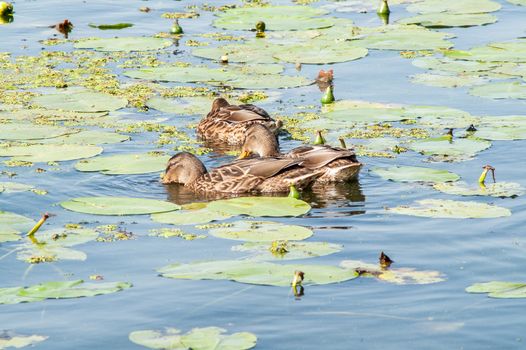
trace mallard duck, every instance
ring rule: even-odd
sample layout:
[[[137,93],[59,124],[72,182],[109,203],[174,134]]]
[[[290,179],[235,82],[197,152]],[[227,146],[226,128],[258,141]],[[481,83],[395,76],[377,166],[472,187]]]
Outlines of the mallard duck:
[[[279,153],[279,145],[275,135],[263,125],[252,125],[247,129],[245,140],[242,146],[242,152],[239,158],[243,159],[255,154],[261,157],[274,157],[301,160],[301,165],[320,175],[315,181],[317,184],[348,181],[357,175],[362,164],[357,159],[355,153],[351,150],[323,145],[301,146],[296,148],[285,154]]]
[[[232,105],[227,102],[224,98],[217,98],[213,101],[211,110],[206,117],[201,120],[197,127],[197,132],[198,136],[206,141],[231,145],[241,145],[245,138],[245,131],[250,125],[259,124],[264,125],[275,134],[282,125],[281,121],[276,121],[270,117],[265,110],[252,104]]]
[[[291,184],[295,184],[298,189],[304,189],[311,185],[321,174],[314,172],[307,168],[300,165],[303,161],[302,159],[286,158],[258,158],[239,160],[233,162],[208,171],[200,160],[193,154],[186,152],[181,152],[170,158],[162,179],[163,184],[181,184],[195,192],[202,193],[215,193],[236,194],[252,192],[270,193],[275,192],[288,192]]]

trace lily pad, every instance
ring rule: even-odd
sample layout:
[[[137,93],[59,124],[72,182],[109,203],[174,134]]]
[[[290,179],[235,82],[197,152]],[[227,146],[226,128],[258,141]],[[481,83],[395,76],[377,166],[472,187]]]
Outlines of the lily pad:
[[[61,144],[53,145],[55,144],[43,145],[37,144],[35,145],[5,147],[7,148],[0,148],[0,157],[13,157],[14,160],[33,162],[41,162],[64,161],[80,159],[93,157],[103,152],[102,147],[91,145]]]
[[[455,59],[475,61],[494,62],[526,62],[526,40],[521,39],[516,41],[492,43],[486,46],[471,48],[473,49],[467,51],[455,50],[444,51],[444,56]]]
[[[334,19],[330,18],[312,18],[315,16],[326,14],[325,10],[304,6],[269,6],[265,7],[245,7],[229,9],[223,13],[219,14],[213,25],[220,28],[234,30],[250,30],[254,28],[256,22],[261,21],[265,22],[267,30],[303,30],[332,27],[335,23]]]
[[[201,82],[222,81],[231,80],[236,78],[236,73],[220,68],[213,68],[198,66],[177,67],[175,66],[159,66],[124,72],[124,75],[133,78],[172,82]]]
[[[515,5],[524,6],[526,6],[526,0],[506,0],[509,2]]]
[[[413,268],[383,268],[377,264],[371,264],[360,261],[348,260],[344,260],[339,265],[347,269],[353,269],[359,272],[361,277],[374,277],[386,282],[402,285],[411,284],[430,284],[445,281],[443,274],[437,271],[419,271]]]
[[[239,221],[231,223],[233,226],[215,228],[210,230],[209,233],[214,236],[221,238],[246,241],[266,242],[270,242],[278,240],[303,240],[312,236],[313,232],[309,229],[305,227],[294,225],[286,225],[278,222],[262,221]]]
[[[399,182],[443,182],[456,181],[461,178],[457,174],[444,170],[421,167],[403,166],[393,166],[395,167],[383,168],[377,167],[372,169],[372,172],[384,179]]]
[[[9,212],[0,211],[0,243],[11,241],[16,241],[20,239],[19,233],[30,231],[29,230],[35,225],[35,221],[31,219],[24,216]]]
[[[205,114],[210,111],[211,101],[208,97],[196,97],[172,99],[166,98],[157,97],[153,97],[146,102],[146,105],[150,108],[152,108],[162,112],[181,115],[201,115]]]
[[[82,280],[74,281],[52,282],[43,283],[27,287],[22,287],[0,288],[0,304],[13,304],[25,302],[32,302],[41,301],[45,299],[57,299],[87,297],[113,293],[132,287],[131,283],[123,282],[93,283],[86,283]]]
[[[387,209],[388,211],[396,214],[417,216],[421,217],[442,218],[494,218],[511,216],[511,211],[508,209],[484,203],[471,201],[466,202],[449,200],[439,200],[427,199],[418,201],[417,200],[418,206],[401,206]]]
[[[486,72],[491,70],[498,66],[494,63],[490,62],[468,61],[459,60],[455,60],[447,58],[425,57],[420,57],[413,60],[412,63],[415,66],[420,68],[427,69],[443,71],[454,73],[475,73]]]
[[[34,186],[21,183],[13,182],[0,182],[0,192],[9,193],[25,192],[34,189]]]
[[[522,140],[526,139],[526,125],[524,126],[508,126],[478,127],[474,135],[479,138],[489,140]]]
[[[469,157],[490,147],[491,143],[485,140],[473,139],[456,139],[452,141],[441,138],[435,139],[426,139],[409,144],[409,148],[417,152],[427,155],[458,156],[464,156]]]
[[[524,189],[519,183],[505,182],[499,182],[485,185],[471,186],[464,182],[458,182],[456,183],[438,183],[433,186],[435,189],[445,193],[456,195],[469,196],[488,196],[505,198],[503,197],[516,197],[524,194]]]
[[[481,283],[477,283],[470,286],[466,288],[466,292],[471,293],[488,293],[488,296],[494,298],[526,298],[526,284],[524,283],[494,281],[493,281],[491,282]]]
[[[433,13],[423,14],[399,20],[398,23],[405,24],[416,24],[431,28],[467,27],[484,25],[494,23],[497,21],[497,17],[487,14],[482,13],[472,14],[459,14],[446,12],[444,13]]]
[[[158,155],[152,155],[148,153],[137,154],[120,154],[108,156],[103,156],[77,162],[75,165],[75,169],[84,172],[93,172],[98,171],[103,174],[110,175],[137,174],[142,174],[163,171],[170,156]]]
[[[411,76],[411,82],[424,85],[437,87],[452,88],[479,85],[486,83],[487,79],[479,76],[473,75],[448,75],[440,74],[422,73]]]
[[[136,51],[142,51],[159,50],[171,46],[173,43],[169,40],[159,38],[147,37],[121,37],[119,38],[104,38],[106,39],[98,38],[85,40],[74,43],[74,47],[78,49],[94,49],[98,51],[105,51],[109,52],[118,51],[123,51],[127,52]]]
[[[126,197],[80,197],[59,203],[64,208],[73,211],[90,214],[101,215],[136,215],[166,212],[180,209],[179,205],[163,201],[151,199]]]
[[[239,260],[220,260],[216,261],[199,262],[188,264],[175,264],[169,265],[158,270],[163,277],[178,279],[188,279],[199,280],[203,279],[226,280],[231,280],[243,283],[264,285],[283,286],[290,286],[295,271],[301,271],[305,273],[304,285],[315,284],[325,284],[342,282],[356,278],[359,275],[353,270],[325,265],[309,265],[301,264],[282,265],[259,261]]]
[[[422,13],[444,13],[442,12],[461,14],[478,14],[498,11],[501,7],[499,3],[489,0],[465,0],[461,1],[451,0],[425,0],[409,5],[407,8],[408,11]]]
[[[41,95],[33,98],[32,103],[37,106],[52,109],[62,109],[67,111],[86,112],[94,112],[113,111],[125,107],[129,103],[126,99],[117,97],[103,93],[86,91],[81,91],[79,92],[68,92],[56,94]]]
[[[518,82],[497,82],[483,85],[472,88],[469,92],[471,95],[476,96],[487,98],[496,99],[526,99],[526,85]]]
[[[78,130],[58,126],[36,125],[25,123],[12,123],[10,124],[2,124],[0,131],[0,139],[5,140],[33,140],[53,138],[63,135],[76,133]]]
[[[52,138],[41,140],[31,141],[31,143],[52,144],[68,144],[91,145],[110,144],[123,142],[128,140],[131,138],[129,136],[111,132],[107,132],[96,130],[85,130],[76,133]]]
[[[321,45],[316,42],[309,45],[298,45],[287,48],[274,54],[274,56],[280,60],[293,63],[314,64],[327,64],[345,62],[363,58],[368,54],[368,50],[366,48],[353,46],[351,42],[345,42],[329,45]]]
[[[303,215],[309,212],[311,208],[309,204],[301,200],[288,197],[241,197],[229,199],[213,201],[208,204],[208,209],[224,214],[237,215],[247,215],[257,217],[262,216],[279,217],[298,216]]]
[[[172,349],[181,350],[185,349],[204,350],[244,350],[254,348],[258,339],[253,333],[244,332],[234,333],[230,335],[223,334],[226,330],[215,327],[207,327],[205,328],[195,328],[185,334],[181,334],[179,330],[174,328],[167,328],[163,331],[147,330],[134,331],[129,334],[130,341],[148,348],[155,349]]]
[[[87,25],[88,26],[102,30],[118,30],[128,28],[133,26],[133,24],[131,23],[126,23],[106,24],[101,24],[99,25],[91,23]]]
[[[11,332],[7,332],[3,331],[5,332],[0,333],[0,349],[15,348],[21,348],[39,343],[47,339],[47,336],[36,335],[32,335],[28,336],[24,335],[11,334]]]
[[[238,74],[235,79],[232,79],[222,82],[213,81],[209,84],[214,85],[229,86],[234,88],[245,89],[273,89],[294,88],[314,84],[313,80],[300,76],[279,75],[275,74],[257,75],[248,75],[244,76]]]
[[[157,222],[175,225],[195,225],[208,223],[212,221],[228,219],[234,215],[230,214],[225,214],[209,209],[207,203],[190,203],[182,206],[182,210],[156,214],[152,214],[151,219]]]
[[[232,250],[242,252],[251,253],[250,259],[257,260],[273,260],[277,259],[284,260],[302,259],[329,255],[335,253],[342,251],[343,245],[324,242],[294,242],[288,241],[286,242],[278,242],[278,244],[283,243],[283,248],[287,251],[277,252],[273,252],[271,249],[271,244],[259,242],[246,242],[240,245],[233,246]]]
[[[232,44],[219,47],[214,47],[196,48],[191,52],[195,56],[209,59],[219,61],[223,55],[227,55],[229,62],[248,63],[275,63],[279,61],[272,56],[285,48],[281,45],[276,45],[271,43],[258,41],[251,41],[244,44]]]

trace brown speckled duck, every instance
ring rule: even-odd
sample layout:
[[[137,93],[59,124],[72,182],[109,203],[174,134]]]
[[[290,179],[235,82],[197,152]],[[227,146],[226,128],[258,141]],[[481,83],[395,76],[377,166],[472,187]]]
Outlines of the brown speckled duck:
[[[276,137],[272,132],[262,125],[251,125],[246,132],[246,137],[242,147],[241,159],[247,158],[251,155],[257,155],[260,157],[275,157],[285,159],[290,159],[301,160],[301,165],[312,172],[321,175],[314,181],[317,184],[348,181],[357,176],[362,165],[357,159],[355,153],[351,150],[323,145],[301,146],[296,148],[285,154],[279,153],[279,145]]]
[[[174,183],[181,184],[195,192],[202,193],[216,193],[235,194],[255,192],[265,193],[280,192],[288,192],[291,184],[295,184],[298,189],[304,189],[310,186],[321,174],[312,171],[308,168],[300,165],[303,161],[302,159],[286,158],[276,158],[272,157],[237,160],[233,162],[208,171],[200,160],[193,154],[186,152],[182,152],[173,156],[168,162],[165,173],[162,178],[163,184],[170,184]]]
[[[266,126],[271,132],[276,133],[282,125],[281,121],[276,121],[270,117],[264,109],[251,104],[243,104],[238,106],[229,104],[224,98],[216,98],[213,102],[211,110],[206,117],[201,120],[197,127],[197,134],[201,139],[214,143],[218,143],[232,145],[240,145],[244,142],[246,129],[250,126],[258,124]]]

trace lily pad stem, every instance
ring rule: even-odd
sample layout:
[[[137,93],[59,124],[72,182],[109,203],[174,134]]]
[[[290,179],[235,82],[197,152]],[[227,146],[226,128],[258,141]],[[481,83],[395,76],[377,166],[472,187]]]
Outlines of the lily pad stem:
[[[40,228],[44,223],[50,216],[50,214],[46,213],[41,217],[41,218],[35,225],[27,234],[27,236],[32,237]]]

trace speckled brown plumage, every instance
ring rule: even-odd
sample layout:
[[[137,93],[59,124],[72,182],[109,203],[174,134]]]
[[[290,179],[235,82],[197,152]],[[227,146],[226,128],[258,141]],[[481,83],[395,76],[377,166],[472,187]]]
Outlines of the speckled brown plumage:
[[[271,131],[275,133],[281,127],[281,123],[274,120],[270,117],[266,111],[261,108],[251,104],[235,105],[230,105],[225,99],[217,98],[213,102],[211,111],[200,122],[197,127],[197,134],[202,139],[214,143],[225,143],[231,145],[241,145],[244,141],[247,128],[252,125],[259,124],[266,126]]]

